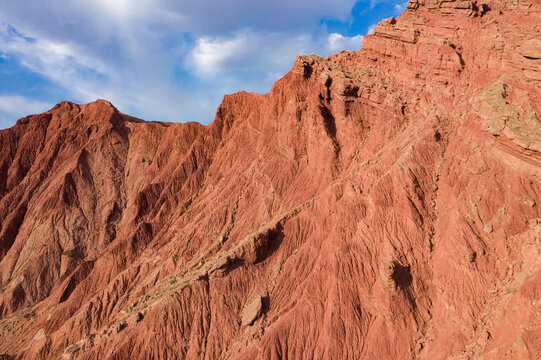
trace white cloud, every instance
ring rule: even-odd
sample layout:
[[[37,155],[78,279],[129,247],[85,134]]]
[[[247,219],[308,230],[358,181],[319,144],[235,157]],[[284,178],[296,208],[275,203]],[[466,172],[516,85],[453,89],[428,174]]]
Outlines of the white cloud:
[[[197,45],[193,51],[192,58],[193,64],[200,74],[214,74],[219,71],[224,69],[229,62],[236,57],[239,57],[240,53],[244,53],[247,46],[247,38],[243,33],[230,39],[203,37],[197,40]]]
[[[248,71],[255,70],[264,71],[270,74],[275,74],[273,82],[279,78],[279,74],[283,74],[290,69],[296,56],[302,54],[317,53],[324,56],[344,50],[359,50],[362,43],[363,35],[348,37],[337,33],[333,33],[325,37],[314,37],[308,34],[299,34],[295,36],[282,33],[264,33],[249,29],[244,29],[235,33],[230,37],[202,37],[197,40],[197,44],[188,58],[187,66],[194,69],[198,76],[205,77],[214,77],[228,71]]]
[[[408,1],[400,3],[394,5],[394,10],[396,14],[400,14],[405,11]]]
[[[376,25],[378,24],[373,24],[371,25],[370,25],[367,31],[367,34],[369,34],[373,33],[374,30]]]
[[[363,36],[359,35],[351,37],[344,36],[338,33],[334,33],[329,35],[328,40],[328,48],[329,52],[339,52],[342,50],[352,51],[356,51],[360,50],[363,38]]]
[[[30,114],[41,113],[51,108],[53,105],[43,102],[17,95],[0,95],[0,128],[5,128],[11,125],[16,120],[22,117]]]
[[[10,114],[16,114],[20,113],[25,114],[41,113],[47,110],[51,107],[51,104],[16,95],[0,95],[0,111]]]
[[[305,34],[295,35],[280,33],[264,33],[249,29],[245,29],[235,32],[231,37],[202,37],[197,40],[196,45],[187,59],[187,66],[194,69],[199,76],[206,77],[216,75],[221,72],[236,71],[247,72],[251,71],[276,72],[283,73],[291,67],[296,55],[304,53],[310,49],[314,49],[320,45],[313,41],[311,37]]]
[[[370,0],[370,3],[369,10],[373,10],[377,4],[384,2],[386,1],[384,0]]]
[[[322,17],[332,18],[344,21],[349,19],[351,10],[357,0],[284,0],[262,1],[230,0],[225,1],[207,0],[83,0],[76,1],[65,0],[20,0],[0,2],[0,13],[17,27],[27,32],[45,34],[63,38],[84,36],[93,42],[118,36],[123,37],[127,32],[162,29],[166,28],[171,31],[190,32],[199,34],[216,35],[238,28],[253,27],[275,31],[309,28],[317,24]],[[78,27],[75,32],[66,32],[64,28]],[[116,34],[110,30],[122,31]],[[93,35],[96,39],[89,39]]]
[[[352,8],[357,0],[298,0],[294,1],[288,0],[258,1],[234,0],[221,1],[211,0],[202,0],[196,1],[186,0],[170,1],[161,1],[169,10],[183,15],[186,21],[178,25],[189,31],[211,34],[219,34],[237,27],[251,27],[275,31],[282,31],[294,28],[303,28],[310,27],[315,24],[323,17],[335,18],[344,21],[348,19]]]
[[[81,72],[91,72],[104,74],[110,70],[98,60],[87,56],[81,51],[77,50],[75,46],[69,43],[55,42],[47,39],[41,40],[27,37],[17,32],[6,23],[0,23],[0,47],[4,53],[14,56],[20,59],[20,63],[32,71],[40,74],[65,87],[73,87],[74,81],[79,78]],[[74,91],[79,91],[79,96],[91,96],[95,94],[79,85],[73,88]]]
[[[87,0],[87,2],[91,4],[95,4],[97,9],[101,9],[103,11],[117,16],[126,17],[133,16],[137,10],[143,8],[148,5],[148,1],[140,1],[120,0],[113,0],[115,1],[107,0]]]

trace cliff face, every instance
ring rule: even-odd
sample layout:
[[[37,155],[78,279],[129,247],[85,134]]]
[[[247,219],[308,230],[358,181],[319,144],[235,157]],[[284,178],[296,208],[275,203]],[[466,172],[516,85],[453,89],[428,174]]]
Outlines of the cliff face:
[[[105,100],[81,106],[65,102],[43,114],[23,118],[11,129],[0,131],[0,354],[0,358],[43,359],[175,358],[200,359],[541,359],[541,5],[540,0],[471,1],[411,0],[404,15],[382,21],[357,52],[343,52],[328,58],[299,56],[292,70],[265,95],[240,93],[224,97],[212,125],[149,123],[121,114]]]

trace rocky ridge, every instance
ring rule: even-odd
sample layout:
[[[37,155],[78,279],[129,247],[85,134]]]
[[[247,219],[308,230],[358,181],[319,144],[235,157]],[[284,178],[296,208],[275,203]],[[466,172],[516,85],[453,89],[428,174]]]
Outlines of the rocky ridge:
[[[364,41],[360,52],[344,52],[328,57],[298,56],[292,70],[264,95],[241,93],[225,96],[211,125],[146,122],[123,114],[104,100],[80,106],[64,101],[45,113],[20,119],[12,129],[0,131],[0,352],[2,359],[117,359],[121,358],[192,359],[537,359],[541,358],[541,101],[541,4],[538,0],[476,1],[411,0],[403,15],[382,21]]]

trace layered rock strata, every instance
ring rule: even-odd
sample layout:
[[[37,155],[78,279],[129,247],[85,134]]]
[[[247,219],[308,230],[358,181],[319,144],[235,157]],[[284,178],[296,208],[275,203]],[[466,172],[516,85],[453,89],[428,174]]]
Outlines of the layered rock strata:
[[[0,133],[0,355],[6,359],[110,359],[131,358],[186,359],[541,359],[541,4],[538,0],[474,1],[411,0],[403,15],[382,21],[366,39],[360,52],[343,52],[324,59],[315,55],[298,57],[291,71],[275,84],[268,95],[239,93],[225,97],[211,125],[145,122],[121,113],[106,100],[84,105],[63,102],[44,114],[21,118],[14,127]]]

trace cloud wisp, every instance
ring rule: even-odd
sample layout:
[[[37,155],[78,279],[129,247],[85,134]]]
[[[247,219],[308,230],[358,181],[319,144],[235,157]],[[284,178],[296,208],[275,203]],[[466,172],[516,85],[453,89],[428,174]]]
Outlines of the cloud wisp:
[[[50,108],[50,104],[21,96],[13,95],[8,95],[4,96],[0,95],[0,123],[3,121],[7,121],[7,119],[13,118],[17,119],[23,117],[27,115],[44,112]]]

